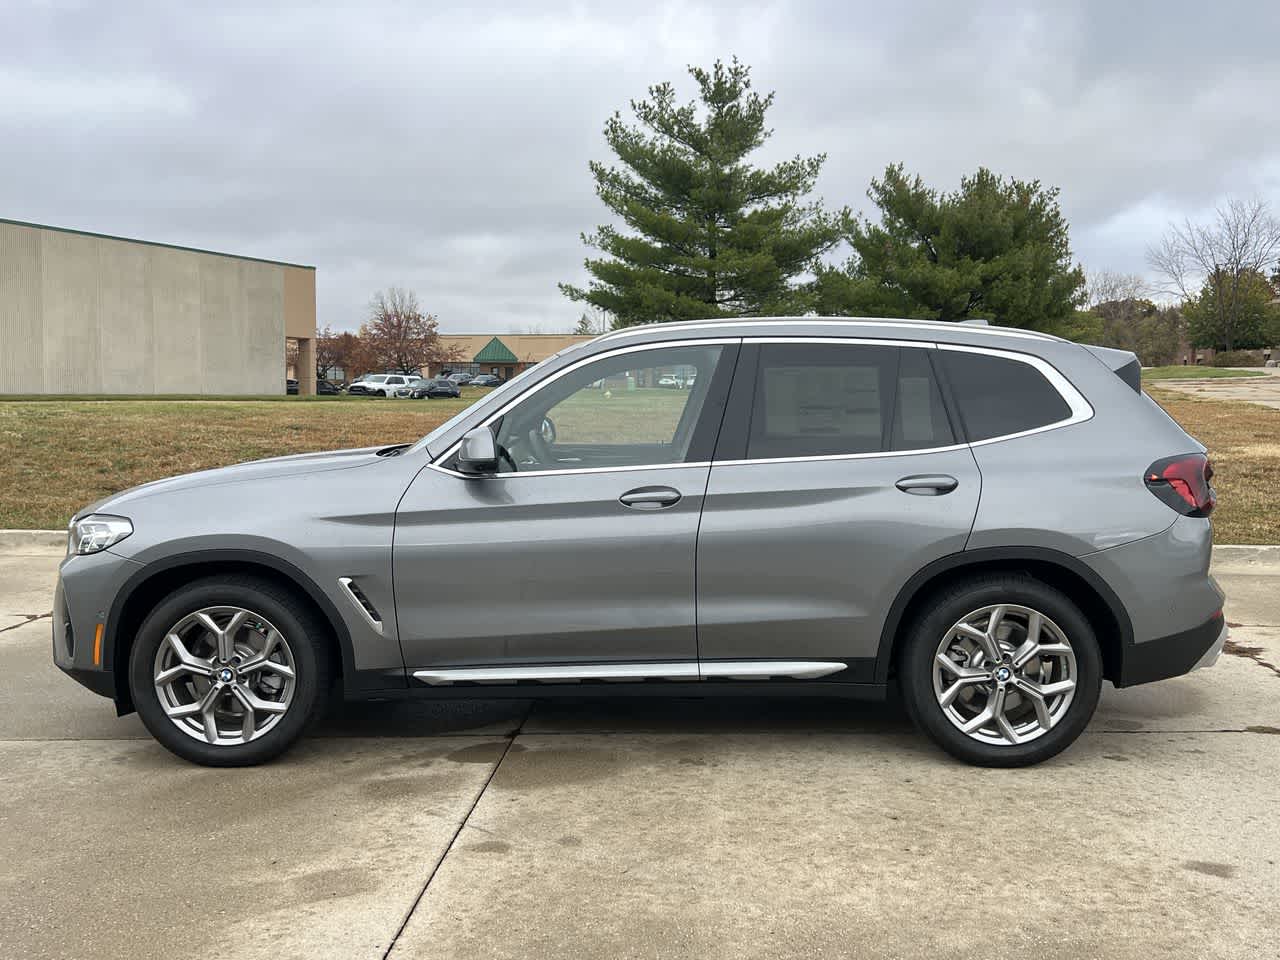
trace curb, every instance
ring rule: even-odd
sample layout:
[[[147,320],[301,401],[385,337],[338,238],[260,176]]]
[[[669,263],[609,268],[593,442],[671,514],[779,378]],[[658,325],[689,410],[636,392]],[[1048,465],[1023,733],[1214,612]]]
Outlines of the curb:
[[[37,530],[15,529],[0,529],[0,549],[36,546],[37,547],[66,547],[68,534],[66,530]]]
[[[1225,544],[1213,546],[1213,560],[1215,566],[1262,564],[1280,564],[1280,544],[1246,545],[1234,545]],[[66,530],[40,530],[0,529],[0,549],[9,549],[23,547],[65,547],[68,535]]]

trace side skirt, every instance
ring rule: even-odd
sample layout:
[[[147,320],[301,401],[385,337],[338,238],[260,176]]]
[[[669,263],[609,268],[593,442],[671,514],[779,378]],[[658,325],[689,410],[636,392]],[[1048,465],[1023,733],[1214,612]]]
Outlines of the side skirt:
[[[423,684],[379,690],[355,690],[347,692],[346,699],[362,701],[412,699],[439,700],[487,700],[602,699],[634,697],[702,699],[714,697],[821,698],[867,701],[883,701],[887,698],[888,684],[784,680],[709,680],[705,681],[642,681],[638,682],[596,681],[553,683],[526,681],[498,684],[462,683],[434,686]]]

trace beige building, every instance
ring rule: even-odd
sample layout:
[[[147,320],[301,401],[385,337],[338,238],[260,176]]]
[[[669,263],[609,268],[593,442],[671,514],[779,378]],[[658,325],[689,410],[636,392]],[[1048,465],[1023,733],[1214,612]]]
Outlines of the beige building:
[[[474,335],[440,335],[442,347],[453,351],[457,359],[449,363],[433,365],[426,373],[434,376],[444,371],[476,374],[494,374],[505,380],[572,345],[593,339],[592,335],[575,335],[478,334]]]
[[[314,393],[316,316],[315,269],[310,267],[0,219],[0,393],[65,394],[284,394],[286,339],[298,340],[301,393]]]

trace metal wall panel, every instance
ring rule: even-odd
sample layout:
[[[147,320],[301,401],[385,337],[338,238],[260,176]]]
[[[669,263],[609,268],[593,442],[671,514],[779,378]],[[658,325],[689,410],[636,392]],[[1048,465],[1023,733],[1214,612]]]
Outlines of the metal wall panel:
[[[286,316],[292,336],[315,337],[314,271],[306,268],[26,224],[0,222],[0,393],[139,394],[163,393],[268,394],[283,393]]]
[[[40,236],[38,231],[29,228],[0,223],[0,393],[40,393],[44,390],[42,312],[41,301]]]

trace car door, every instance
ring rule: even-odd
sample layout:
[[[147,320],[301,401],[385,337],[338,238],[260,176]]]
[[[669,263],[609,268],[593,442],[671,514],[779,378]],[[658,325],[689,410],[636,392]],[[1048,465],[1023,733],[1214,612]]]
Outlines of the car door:
[[[781,659],[846,664],[829,679],[871,682],[885,614],[905,581],[928,562],[963,549],[975,517],[981,478],[969,447],[958,441],[934,375],[933,344],[812,339],[745,340],[705,498],[697,555],[699,647],[705,673],[718,661]]]
[[[675,345],[624,348],[587,359],[532,385],[487,420],[500,451],[499,471],[482,477],[460,475],[453,450],[417,476],[398,507],[393,558],[398,622],[408,670],[429,682],[447,682],[438,671],[461,667],[501,668],[487,678],[535,677],[544,680],[564,675],[565,665],[603,665],[595,676],[697,676],[694,577],[697,530],[715,437],[721,421],[738,340],[698,340]],[[685,367],[697,370],[706,390],[673,391],[656,387],[659,373]]]

